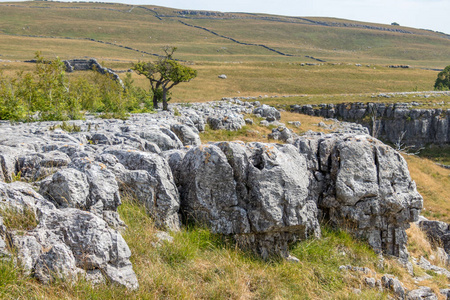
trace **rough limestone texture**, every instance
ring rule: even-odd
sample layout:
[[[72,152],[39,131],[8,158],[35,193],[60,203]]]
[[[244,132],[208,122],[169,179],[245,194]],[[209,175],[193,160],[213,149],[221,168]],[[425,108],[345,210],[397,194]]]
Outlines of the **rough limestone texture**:
[[[186,125],[182,124],[175,124],[171,126],[171,130],[174,132],[183,144],[185,146],[197,146],[201,144],[201,142],[196,127],[190,127]]]
[[[379,103],[343,103],[342,104],[298,105],[292,105],[290,111],[316,116],[341,119],[347,121],[361,123],[368,128],[373,136],[379,137],[394,144],[400,141],[406,145],[419,147],[430,143],[443,145],[450,143],[450,110],[438,108],[432,109],[427,109],[417,108],[415,103],[397,103],[393,104]]]
[[[410,177],[406,162],[399,153],[375,139],[367,135],[341,134],[310,134],[298,138],[294,144],[306,157],[310,174],[309,194],[308,199],[316,202],[323,218],[335,227],[344,228],[358,237],[364,238],[376,251],[399,257],[406,263],[408,256],[406,248],[407,237],[405,231],[409,227],[409,223],[418,220],[419,213],[423,205],[423,200]]]
[[[396,277],[392,277],[385,275],[381,278],[381,283],[384,288],[389,290],[393,292],[395,296],[399,299],[405,299],[405,290],[402,284]]]
[[[89,192],[89,185],[87,177],[83,172],[73,168],[68,168],[57,172],[47,180],[41,182],[40,193],[49,198],[49,200],[59,207],[72,207],[87,210],[89,210],[88,200]]]
[[[448,224],[444,222],[439,221],[422,220],[418,224],[421,229],[426,232],[428,238],[436,245],[442,246],[447,254],[450,254],[450,228]]]
[[[207,225],[213,232],[233,236],[241,247],[252,249],[264,258],[274,254],[289,257],[288,244],[312,236],[320,236],[316,204],[307,200],[309,181],[305,158],[292,146],[257,143],[244,144],[237,142],[224,142],[211,145],[204,145],[190,149],[184,157],[179,168],[178,180],[180,189],[182,212],[186,218]]]
[[[438,298],[431,288],[427,287],[419,287],[421,288],[417,289],[411,291],[407,293],[406,298],[408,300],[438,300]]]
[[[279,127],[272,129],[272,134],[271,132],[268,136],[268,138],[281,141],[283,142],[292,144],[294,140],[294,139],[297,135],[291,130],[288,128],[284,126],[279,126]]]
[[[245,124],[245,121],[242,115],[232,113],[222,116],[212,116],[207,119],[207,122],[211,129],[216,130],[229,130],[233,131],[241,129]]]
[[[265,104],[261,105],[263,106],[258,107],[253,110],[253,114],[258,114],[262,117],[266,118],[267,121],[271,121],[280,120],[281,116],[280,112],[275,108]]]
[[[130,174],[122,176],[123,183],[128,182],[130,190],[132,190],[132,186],[137,184],[141,187],[135,190],[143,196],[144,195],[143,199],[138,197],[138,200],[144,203],[150,214],[155,220],[157,225],[175,230],[179,229],[180,223],[178,212],[180,204],[178,191],[169,165],[166,160],[157,154],[132,150],[123,150],[116,147],[106,148],[106,153],[114,155],[123,166],[129,170],[143,170],[149,174],[135,174],[133,179]],[[154,187],[154,192],[145,191],[145,182],[142,181],[147,179],[149,187]]]
[[[14,209],[18,213],[27,209],[33,212],[38,223],[37,227],[21,234],[12,229],[8,231],[8,236],[17,251],[17,257],[22,266],[44,283],[51,282],[56,279],[72,281],[84,276],[89,280],[89,274],[99,269],[109,281],[134,289],[138,289],[138,282],[129,260],[131,253],[126,243],[119,232],[109,228],[104,220],[92,213],[73,208],[58,209],[50,202],[37,193],[26,183],[17,182],[10,184],[0,182],[0,196],[2,200],[0,204],[2,209]]]
[[[339,228],[347,229],[356,236],[364,238],[376,251],[407,258],[405,229],[410,221],[415,221],[422,206],[422,200],[410,178],[405,162],[400,155],[387,146],[363,133],[360,127],[349,124],[345,126],[345,134],[310,134],[300,137],[284,135],[287,131],[275,130],[279,139],[294,143],[290,145],[230,142],[200,145],[198,134],[209,120],[217,119],[217,128],[236,130],[246,123],[243,116],[254,111],[270,120],[272,125],[283,126],[276,120],[279,113],[276,109],[253,102],[232,99],[218,102],[171,106],[175,111],[132,115],[129,120],[102,120],[89,115],[82,121],[69,121],[64,128],[74,128],[72,132],[62,130],[62,122],[43,122],[16,124],[0,121],[0,181],[5,192],[1,204],[19,208],[26,205],[34,211],[39,221],[38,228],[23,236],[12,233],[23,263],[44,282],[54,280],[45,273],[46,264],[56,277],[75,278],[79,268],[87,271],[81,274],[96,282],[101,282],[104,274],[111,280],[133,287],[127,249],[114,228],[125,227],[117,212],[122,196],[131,194],[145,205],[149,213],[160,227],[175,230],[180,228],[180,216],[208,226],[212,231],[233,237],[241,247],[251,249],[263,257],[278,255],[289,258],[288,247],[290,243],[320,234],[319,223],[321,219]],[[93,243],[103,249],[90,253],[92,262],[87,269],[80,261],[79,249],[65,237],[76,236],[79,245]],[[19,183],[5,184],[23,175],[26,180],[34,181],[44,198],[31,190],[29,185]],[[0,252],[5,248],[5,234],[12,234],[1,226]],[[49,264],[53,260],[64,260],[66,264]],[[55,248],[43,256],[42,249]],[[102,245],[95,244],[100,234]],[[117,256],[119,251],[121,260],[110,258]],[[105,250],[110,257],[102,256]]]

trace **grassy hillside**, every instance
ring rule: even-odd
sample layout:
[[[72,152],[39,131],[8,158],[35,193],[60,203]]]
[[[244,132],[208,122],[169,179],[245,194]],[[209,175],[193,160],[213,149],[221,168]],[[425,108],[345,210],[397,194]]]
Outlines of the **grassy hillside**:
[[[120,70],[128,69],[134,61],[156,59],[152,54],[161,54],[163,45],[178,46],[177,57],[190,62],[199,71],[199,76],[189,84],[181,84],[174,91],[173,100],[178,102],[215,100],[227,96],[240,96],[314,94],[327,95],[422,90],[431,90],[437,73],[426,68],[444,68],[450,59],[450,36],[430,31],[394,26],[327,18],[304,18],[257,14],[188,12],[162,7],[99,3],[65,3],[41,1],[0,3],[0,70],[12,71],[28,68],[19,62],[33,58],[35,51],[40,50],[45,57],[52,58],[58,56],[63,59],[94,57],[109,67]],[[392,65],[407,64],[414,68],[408,69],[390,69],[386,65]],[[135,76],[136,83],[141,86],[147,86],[145,79]],[[227,74],[228,80],[218,80],[218,74]]]
[[[334,62],[389,63],[397,64],[408,63],[415,66],[444,67],[450,56],[450,38],[444,35],[427,31],[388,25],[370,24],[347,20],[285,17],[281,16],[233,13],[214,16],[183,14],[179,10],[152,6],[136,6],[117,4],[87,3],[66,3],[36,1],[32,2],[8,3],[0,5],[1,16],[0,25],[4,36],[17,35],[27,41],[26,35],[83,39],[86,38],[109,42],[155,53],[159,52],[161,47],[168,44],[179,46],[181,58],[196,61],[216,61],[221,62],[233,60],[254,61],[314,61],[305,57],[307,55]],[[115,58],[137,59],[141,55],[128,50],[115,53],[104,52],[104,57]],[[93,47],[93,42],[85,41],[85,49],[76,52],[72,49],[58,54],[62,57],[83,56]],[[294,57],[286,57],[258,46],[239,44],[225,37],[244,43],[265,45]],[[14,48],[3,45],[4,56],[16,56]],[[46,46],[46,38],[41,38],[42,50],[52,52],[52,46]]]

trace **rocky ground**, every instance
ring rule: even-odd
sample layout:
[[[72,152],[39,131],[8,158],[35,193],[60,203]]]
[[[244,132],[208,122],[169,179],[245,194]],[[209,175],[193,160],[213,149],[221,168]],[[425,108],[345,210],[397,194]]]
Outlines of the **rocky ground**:
[[[176,231],[186,222],[193,221],[208,227],[212,232],[232,237],[238,246],[266,258],[274,255],[297,261],[289,252],[288,246],[293,242],[311,237],[320,238],[320,227],[323,221],[365,240],[378,254],[395,256],[412,273],[413,267],[406,248],[407,240],[405,231],[412,222],[418,222],[423,200],[409,174],[406,163],[400,154],[368,134],[366,129],[356,124],[340,123],[336,132],[328,134],[310,132],[298,137],[280,122],[280,113],[275,108],[258,103],[229,99],[220,102],[171,106],[172,112],[133,115],[129,120],[104,120],[89,116],[82,121],[12,124],[3,121],[0,126],[0,250],[4,257],[13,257],[34,276],[45,284],[59,278],[74,280],[83,277],[94,283],[108,281],[136,290],[139,284],[129,259],[132,254],[120,232],[127,229],[116,211],[123,197],[132,197],[143,203],[161,231]],[[229,142],[202,144],[198,134],[206,128],[236,130],[252,121],[245,114],[255,114],[265,119],[261,123],[273,127],[272,137],[283,144]],[[386,274],[380,282],[368,275],[366,282],[371,287],[391,290],[398,298],[419,299],[436,299],[436,295],[429,289],[406,291],[398,279]],[[443,252],[446,257],[448,225],[422,220],[421,225],[436,239],[441,239],[445,245]],[[27,216],[35,221],[34,225],[19,229],[10,225],[14,216]],[[423,258],[414,264],[436,271],[436,267]],[[351,266],[342,266],[342,271],[361,272]]]

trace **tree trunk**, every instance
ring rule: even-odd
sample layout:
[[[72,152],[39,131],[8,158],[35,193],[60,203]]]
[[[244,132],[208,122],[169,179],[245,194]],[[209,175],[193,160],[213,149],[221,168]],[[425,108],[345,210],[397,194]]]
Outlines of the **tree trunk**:
[[[154,109],[158,109],[158,98],[156,93],[153,93],[153,107]]]
[[[167,93],[167,90],[163,88],[163,110],[168,111],[168,105],[166,97]]]

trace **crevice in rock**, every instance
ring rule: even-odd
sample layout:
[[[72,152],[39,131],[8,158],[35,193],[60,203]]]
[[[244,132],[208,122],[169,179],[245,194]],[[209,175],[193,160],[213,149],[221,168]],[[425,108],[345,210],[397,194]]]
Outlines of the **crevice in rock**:
[[[377,183],[379,187],[381,183],[380,170],[380,164],[378,156],[378,149],[375,147],[373,147],[373,156],[375,164],[377,175],[376,173],[377,179]]]

